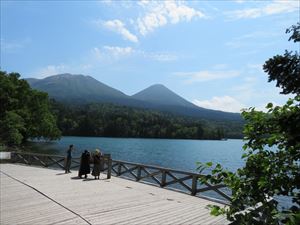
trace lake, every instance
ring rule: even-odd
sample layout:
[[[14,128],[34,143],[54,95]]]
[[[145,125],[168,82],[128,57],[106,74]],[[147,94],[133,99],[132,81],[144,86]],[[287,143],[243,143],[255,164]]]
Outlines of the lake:
[[[74,156],[80,156],[84,149],[93,151],[97,148],[101,149],[104,153],[110,153],[113,159],[159,166],[169,168],[195,172],[197,167],[196,162],[207,162],[211,161],[215,163],[219,163],[228,169],[234,171],[244,164],[241,158],[243,152],[242,148],[243,144],[243,140],[234,140],[232,139],[224,141],[210,140],[185,140],[163,139],[122,138],[85,137],[62,137],[58,142],[35,142],[30,145],[31,151],[37,151],[43,153],[48,153],[65,155],[67,149],[70,144],[73,144],[75,148]]]

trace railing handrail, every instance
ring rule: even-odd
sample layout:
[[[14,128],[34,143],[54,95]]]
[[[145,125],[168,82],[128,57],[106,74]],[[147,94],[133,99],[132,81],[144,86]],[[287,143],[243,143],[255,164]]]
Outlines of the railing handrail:
[[[153,169],[157,169],[162,170],[169,171],[182,174],[189,175],[195,175],[199,177],[204,176],[202,174],[187,171],[174,169],[166,167],[164,167],[153,165],[146,164],[140,163],[131,162],[122,160],[118,160],[112,159],[112,163],[113,162],[119,163],[117,162],[124,163],[130,165],[137,166],[141,166]],[[65,158],[67,156],[61,155],[48,154],[29,152],[23,152],[17,151],[15,152],[10,152],[12,153],[16,153],[26,155],[44,156],[55,157]],[[80,157],[73,157],[73,159],[80,159]]]
[[[116,160],[112,159],[112,162],[116,162],[119,163],[117,162],[124,163],[130,165],[137,166],[141,166],[146,167],[152,169],[156,169],[168,171],[172,172],[177,173],[188,175],[194,175],[200,177],[204,175],[200,175],[202,174],[187,171],[179,170],[174,169],[166,167],[162,167],[153,165],[138,163],[131,162],[120,160]]]
[[[26,152],[18,151],[15,151],[11,152],[12,154],[16,153],[17,154],[22,154],[29,155],[42,156],[57,157],[65,158],[66,157],[62,155],[46,154],[42,153]]]
[[[26,152],[17,151],[14,151],[10,153],[14,153],[26,155],[40,156],[55,157],[62,158],[66,158],[66,156],[62,155],[46,154],[42,153]],[[80,157],[73,157],[73,159],[79,159],[82,157],[78,156]],[[101,156],[105,158],[106,157],[105,155]]]

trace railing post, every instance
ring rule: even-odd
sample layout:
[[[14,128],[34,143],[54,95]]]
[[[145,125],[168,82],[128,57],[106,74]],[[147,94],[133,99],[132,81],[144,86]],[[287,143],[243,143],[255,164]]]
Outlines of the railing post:
[[[159,186],[164,187],[166,183],[166,171],[164,170],[162,170],[162,172],[161,185]]]
[[[28,155],[27,159],[28,163],[28,165],[31,165],[32,163],[32,161],[31,163],[32,159],[31,155]]]
[[[66,170],[67,158],[68,157],[64,157],[64,161],[63,168],[64,166],[63,170]]]
[[[111,172],[112,162],[111,155],[110,154],[107,155],[108,157],[107,161],[108,159],[107,166],[108,164],[107,175],[107,179],[110,179],[111,177]]]
[[[192,188],[191,195],[194,196],[196,195],[197,191],[197,185],[198,177],[195,175],[193,175],[192,178]]]
[[[17,157],[15,152],[11,152],[11,163],[15,163],[17,161]]]
[[[48,160],[46,156],[43,156],[43,159],[45,163],[45,167],[48,168],[48,163],[47,162]]]
[[[136,181],[139,181],[141,177],[141,166],[138,166],[137,169],[137,176]]]
[[[121,174],[121,162],[118,162],[118,167],[117,176],[120,176]]]

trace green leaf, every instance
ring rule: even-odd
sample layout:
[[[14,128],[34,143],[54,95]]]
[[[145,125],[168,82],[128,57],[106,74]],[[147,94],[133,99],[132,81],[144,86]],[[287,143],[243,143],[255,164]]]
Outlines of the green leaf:
[[[211,205],[211,210],[210,214],[214,216],[219,216],[221,214],[220,209],[220,207],[218,206],[213,205],[212,207]]]
[[[206,165],[208,167],[210,167],[214,164],[211,162],[207,162]]]
[[[268,103],[266,107],[266,109],[269,109],[273,107],[273,104],[272,103]]]

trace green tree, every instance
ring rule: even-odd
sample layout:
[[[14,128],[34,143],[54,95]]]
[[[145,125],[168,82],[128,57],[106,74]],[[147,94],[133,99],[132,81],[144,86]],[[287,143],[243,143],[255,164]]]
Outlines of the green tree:
[[[19,79],[20,75],[17,73],[7,73],[3,71],[0,71],[0,106],[1,104],[0,113],[0,141],[9,145],[18,145],[30,138],[43,138],[51,140],[56,139],[60,137],[60,132],[56,125],[56,119],[50,111],[48,95],[47,94],[36,90],[32,90],[25,80]]]
[[[276,80],[278,86],[283,89],[283,94],[295,93],[296,95],[293,99],[289,99],[285,105],[281,106],[274,106],[270,103],[266,106],[267,112],[257,111],[253,107],[241,113],[247,122],[244,128],[244,138],[246,142],[244,146],[245,153],[243,156],[246,165],[235,172],[226,171],[219,163],[212,168],[212,174],[203,177],[202,181],[216,184],[225,183],[232,191],[232,201],[230,206],[222,208],[216,206],[212,206],[211,213],[215,215],[226,214],[228,219],[239,224],[300,224],[300,131],[300,87],[299,83],[300,71],[300,61],[298,53],[287,52],[283,55],[278,55],[268,60],[264,65],[264,70],[269,74],[269,81]],[[287,33],[293,32],[290,39],[297,43],[300,39],[299,33],[300,29],[300,23],[287,30]],[[285,197],[285,201],[290,201],[290,206],[285,208],[278,203],[279,198]],[[211,167],[211,163],[206,164],[200,164],[199,170],[203,171],[206,167]],[[248,213],[238,213],[246,209]],[[258,203],[263,204],[258,208]],[[273,198],[273,202],[269,200]]]
[[[13,111],[8,111],[10,112],[6,112],[3,118],[0,122],[1,132],[1,139],[3,139],[6,144],[10,145],[14,145],[14,144],[18,145],[21,144],[24,137],[22,134],[26,130],[24,121],[22,117]]]
[[[227,136],[227,138],[234,137],[240,137],[242,134],[241,130],[243,125],[242,121],[237,122],[225,121],[221,123],[213,121],[208,121],[186,117],[182,117],[160,112],[136,108],[107,104],[96,104],[96,103],[85,105],[71,105],[63,104],[58,102],[52,101],[52,111],[57,115],[58,121],[58,125],[64,136],[65,135],[90,136],[130,137],[165,138],[206,139],[219,139],[224,137],[229,132],[240,134],[240,136],[237,135]]]
[[[290,52],[286,50],[284,55],[277,55],[267,61],[266,62],[263,67],[265,72],[269,74],[269,81],[277,81],[276,87],[282,87],[282,92],[280,93],[287,94],[291,93],[296,94],[300,94],[300,60],[299,53],[290,51]],[[300,42],[300,23],[296,24],[298,25],[294,25],[290,28],[286,30],[286,33],[292,33],[291,38],[290,36],[289,41],[293,40],[295,43]]]

